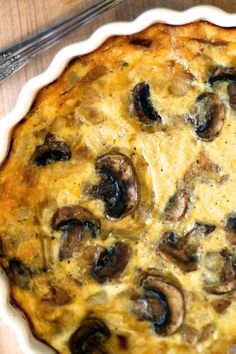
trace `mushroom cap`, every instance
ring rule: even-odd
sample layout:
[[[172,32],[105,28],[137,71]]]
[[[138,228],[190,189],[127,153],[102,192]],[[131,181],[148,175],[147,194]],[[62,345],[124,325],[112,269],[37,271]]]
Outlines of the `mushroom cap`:
[[[101,176],[100,185],[93,187],[95,196],[101,199],[105,202],[105,217],[112,219],[117,219],[125,217],[134,211],[138,204],[140,199],[139,184],[135,169],[131,160],[123,154],[119,153],[108,153],[98,158],[96,162],[96,170]]]
[[[100,283],[103,283],[109,280],[119,277],[126,267],[129,261],[131,252],[130,247],[126,243],[119,241],[114,244],[110,249],[106,249],[102,251],[97,261],[93,266],[91,271],[92,277]]]
[[[158,113],[155,109],[151,101],[150,94],[150,87],[148,83],[144,82],[139,82],[133,89],[130,96],[131,106],[131,112],[138,117],[138,119],[142,122],[146,124],[152,124],[156,122],[162,123],[162,119]]]
[[[151,300],[151,304],[149,303],[151,310],[151,316],[150,320],[152,320],[154,325],[155,330],[159,335],[166,336],[170,335],[176,332],[181,326],[183,322],[185,314],[185,306],[183,294],[181,289],[173,282],[163,277],[159,276],[152,275],[148,275],[142,279],[141,284],[142,288],[144,292],[144,296],[148,302]]]
[[[215,93],[209,92],[205,92],[200,95],[196,98],[197,117],[195,127],[195,131],[198,137],[202,140],[207,141],[211,141],[218,137],[223,126],[225,118],[225,108],[223,103]]]
[[[221,81],[235,82],[236,80],[236,68],[234,67],[220,67],[216,69],[212,76],[209,77],[208,81],[210,85],[212,85],[216,82]]]
[[[55,140],[55,138],[52,134],[48,134],[45,139],[45,142],[41,145],[36,146],[35,150],[32,156],[31,161],[37,165],[38,166],[43,166],[54,163],[54,162],[70,160],[70,159],[72,155],[69,147],[65,142],[61,141]]]
[[[93,353],[102,354],[106,354],[106,352],[102,350],[102,345],[111,335],[110,331],[106,325],[103,321],[94,317],[84,318],[79,327],[71,336],[69,340],[69,347],[71,354],[95,354]]]

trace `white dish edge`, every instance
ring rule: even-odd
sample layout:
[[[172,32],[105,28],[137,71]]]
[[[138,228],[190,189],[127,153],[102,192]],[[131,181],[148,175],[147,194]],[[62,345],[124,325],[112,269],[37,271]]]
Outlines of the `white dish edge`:
[[[86,54],[96,49],[108,38],[115,35],[129,35],[139,32],[153,24],[159,22],[174,25],[180,25],[200,20],[206,20],[214,24],[224,27],[236,27],[236,14],[229,14],[220,9],[210,6],[197,6],[181,12],[163,8],[152,9],[147,11],[142,14],[132,22],[116,22],[104,25],[94,32],[90,38],[84,41],[67,46],[58,52],[45,72],[33,78],[25,84],[20,93],[15,107],[10,113],[0,120],[0,164],[6,156],[10,141],[11,130],[24,116],[28,112],[39,89],[53,81],[60,75],[68,63],[72,58]],[[9,288],[7,279],[3,271],[0,269],[0,316],[9,327],[13,329],[17,337],[20,347],[25,354],[49,354],[56,353],[52,349],[35,339],[26,320],[20,311],[15,309],[9,302]]]

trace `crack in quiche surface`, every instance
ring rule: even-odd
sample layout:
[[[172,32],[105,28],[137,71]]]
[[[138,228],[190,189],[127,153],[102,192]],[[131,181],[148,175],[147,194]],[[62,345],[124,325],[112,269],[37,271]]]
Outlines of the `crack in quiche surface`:
[[[233,353],[236,346],[236,214],[236,160],[235,156],[236,138],[235,88],[236,74],[236,29],[223,29],[203,21],[179,27],[157,24],[135,35],[111,38],[93,53],[74,59],[58,79],[40,91],[31,110],[20,124],[14,129],[11,149],[0,171],[0,263],[9,277],[12,302],[23,310],[29,320],[35,336],[62,354],[153,354],[157,353],[220,354]]]

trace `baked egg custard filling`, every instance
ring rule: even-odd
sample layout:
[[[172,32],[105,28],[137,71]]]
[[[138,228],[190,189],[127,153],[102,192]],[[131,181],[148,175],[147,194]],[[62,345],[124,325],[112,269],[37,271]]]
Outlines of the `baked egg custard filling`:
[[[233,354],[236,349],[236,110],[236,30],[220,28],[204,21],[181,26],[157,24],[135,35],[110,38],[94,52],[72,60],[63,73],[56,81],[40,90],[30,111],[14,129],[9,154],[0,167],[0,264],[7,274],[10,284],[11,302],[24,312],[36,337],[62,354]]]

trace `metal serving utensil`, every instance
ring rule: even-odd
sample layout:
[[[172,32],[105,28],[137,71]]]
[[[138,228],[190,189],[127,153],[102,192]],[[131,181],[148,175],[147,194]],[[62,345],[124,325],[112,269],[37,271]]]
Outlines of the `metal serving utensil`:
[[[86,24],[102,13],[121,3],[123,0],[99,0],[96,4],[84,10],[77,13],[71,17],[47,30],[40,33],[22,42],[8,48],[0,52],[0,81],[4,80],[26,65],[33,57],[45,51],[58,42],[64,37],[72,32],[76,29]]]

